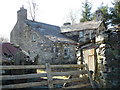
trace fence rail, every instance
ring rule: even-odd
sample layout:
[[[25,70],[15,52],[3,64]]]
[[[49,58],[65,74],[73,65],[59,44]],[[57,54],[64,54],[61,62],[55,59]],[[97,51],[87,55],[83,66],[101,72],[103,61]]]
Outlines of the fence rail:
[[[83,75],[88,74],[88,70],[85,69],[81,70],[79,69],[84,68],[85,68],[85,65],[84,64],[80,65],[73,64],[69,65],[53,65],[47,64],[45,65],[18,65],[4,66],[0,66],[0,69],[3,70],[20,70],[25,69],[23,70],[30,69],[44,69],[47,71],[44,73],[33,73],[29,74],[13,75],[1,75],[0,78],[2,78],[2,81],[7,80],[15,80],[26,79],[39,78],[46,77],[46,82],[44,79],[42,82],[42,80],[38,82],[34,81],[34,82],[21,83],[15,84],[17,83],[6,85],[2,85],[2,89],[6,89],[19,88],[25,88],[39,86],[47,85],[49,89],[50,88],[55,88],[55,84],[62,84],[76,82],[80,82],[85,81],[89,79],[88,77],[79,77],[79,76],[85,74]],[[60,79],[58,80],[57,78],[57,80],[53,78],[55,76],[76,76],[78,77],[76,77],[65,79],[60,80]],[[71,85],[67,87],[63,87],[63,88],[76,87],[76,88],[79,87],[89,86],[90,84],[89,82],[88,84],[80,85],[78,84],[73,86]],[[66,71],[52,71],[52,69],[69,69]],[[77,69],[73,71],[72,69],[72,72],[70,68],[75,68]]]
[[[13,69],[45,69],[47,67],[44,65],[12,65],[8,66],[0,66],[0,69],[8,70]],[[86,66],[83,64],[79,65],[75,64],[69,64],[71,65],[67,64],[69,65],[50,65],[52,69],[53,68],[78,68]]]
[[[4,75],[0,76],[1,79],[2,77],[2,80],[10,80],[19,79],[23,79],[36,78],[43,77],[47,77],[47,74],[46,73],[43,73],[39,74],[31,74],[19,75]]]

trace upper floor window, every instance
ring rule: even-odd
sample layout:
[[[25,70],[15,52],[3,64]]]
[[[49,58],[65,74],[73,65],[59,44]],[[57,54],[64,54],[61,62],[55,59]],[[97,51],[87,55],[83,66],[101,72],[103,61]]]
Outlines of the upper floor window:
[[[37,37],[37,35],[36,34],[32,34],[32,41],[36,41]]]
[[[83,31],[81,32],[79,32],[79,36],[80,38],[84,37],[84,35]]]

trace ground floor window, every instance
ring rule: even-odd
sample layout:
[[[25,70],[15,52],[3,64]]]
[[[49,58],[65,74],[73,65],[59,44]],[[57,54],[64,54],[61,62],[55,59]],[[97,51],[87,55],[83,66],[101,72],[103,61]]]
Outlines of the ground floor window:
[[[70,53],[69,48],[65,47],[64,50],[64,57],[67,58],[69,57]]]

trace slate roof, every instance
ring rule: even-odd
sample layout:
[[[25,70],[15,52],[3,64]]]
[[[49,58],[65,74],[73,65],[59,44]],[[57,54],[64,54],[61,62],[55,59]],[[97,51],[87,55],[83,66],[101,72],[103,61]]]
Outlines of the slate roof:
[[[48,24],[40,22],[30,21],[32,20],[27,20],[26,23],[29,27],[30,25],[32,29],[37,31],[41,34],[48,38],[49,39],[54,42],[70,43],[76,43],[76,42],[68,38],[62,34],[61,33],[60,27],[58,26]]]
[[[69,25],[63,26],[61,27],[61,31],[62,33],[69,32],[77,31],[86,30],[94,30],[98,28],[102,22],[103,21],[87,21],[89,22],[80,23],[73,25]]]

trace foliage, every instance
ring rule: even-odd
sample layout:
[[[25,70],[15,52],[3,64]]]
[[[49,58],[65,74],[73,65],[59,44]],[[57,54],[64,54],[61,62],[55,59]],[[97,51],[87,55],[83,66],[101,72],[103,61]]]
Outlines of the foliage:
[[[120,1],[118,2],[114,2],[113,5],[115,7],[110,8],[110,16],[111,24],[114,25],[119,24],[120,22]]]
[[[103,14],[103,20],[106,24],[107,25],[112,24],[110,25],[115,25],[120,23],[120,1],[112,3],[113,5],[113,7],[108,7],[107,5],[103,5],[103,2],[98,8],[98,10],[101,10]],[[80,22],[84,22],[93,20],[95,17],[95,15],[92,15],[91,12],[91,8],[92,8],[90,3],[86,0],[84,4],[83,2],[83,6],[84,10],[82,12],[82,17],[80,21]]]
[[[120,1],[118,2],[111,3],[113,4],[113,7],[104,6],[103,3],[101,5],[98,9],[102,11],[103,15],[103,19],[106,24],[107,25],[112,24],[110,25],[115,25],[120,23]]]
[[[103,5],[103,2],[100,6],[99,8],[98,6],[98,10],[101,10],[103,15],[103,20],[106,24],[107,26],[110,22],[109,23],[110,17],[109,12],[109,8],[106,4],[106,6]]]
[[[84,0],[86,1],[83,3],[81,4],[83,4],[82,17],[80,20],[80,22],[82,22],[91,21],[92,19],[91,7],[92,8],[90,1],[89,3],[88,0]]]

